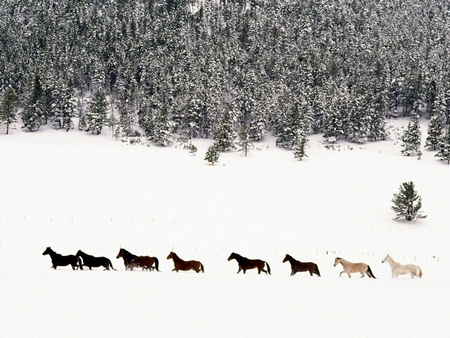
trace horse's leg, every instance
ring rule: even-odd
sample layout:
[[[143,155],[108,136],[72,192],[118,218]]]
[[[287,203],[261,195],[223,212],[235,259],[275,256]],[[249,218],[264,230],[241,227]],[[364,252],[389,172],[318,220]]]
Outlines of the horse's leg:
[[[294,276],[296,272],[296,271],[292,269],[291,272],[290,276]]]
[[[344,270],[340,272],[339,276],[340,278],[342,274],[347,272],[344,271]]]

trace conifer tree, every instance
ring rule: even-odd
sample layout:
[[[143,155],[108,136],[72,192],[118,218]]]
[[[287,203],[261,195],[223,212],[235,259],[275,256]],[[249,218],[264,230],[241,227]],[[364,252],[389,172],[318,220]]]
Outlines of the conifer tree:
[[[217,123],[214,134],[214,139],[216,147],[218,151],[223,152],[228,150],[234,147],[234,143],[235,137],[233,125],[234,125],[233,116],[230,108],[227,103]]]
[[[21,114],[22,124],[23,122],[23,127],[26,131],[30,131],[32,132],[37,130],[41,127],[44,105],[44,91],[41,85],[39,76],[35,75],[32,89],[27,101],[24,109]]]
[[[101,134],[103,126],[105,122],[108,108],[108,104],[104,93],[102,90],[98,90],[92,97],[91,101],[89,102],[89,106],[88,110],[85,115],[86,121],[86,126],[85,131],[90,132],[94,134]]]
[[[70,87],[63,84],[60,89],[58,94],[55,97],[55,101],[52,106],[54,112],[54,116],[52,118],[52,124],[55,129],[64,129],[68,131],[74,127],[74,124],[72,119],[74,111],[75,105],[73,101],[73,91]]]
[[[216,144],[214,143],[213,142],[208,148],[207,152],[206,152],[204,160],[208,161],[211,165],[214,165],[218,160],[220,156],[220,152]]]
[[[161,109],[157,110],[153,116],[153,121],[152,121],[154,128],[153,133],[150,138],[151,141],[159,145],[163,146],[167,146],[173,142],[171,131],[171,123],[169,119],[169,114],[166,106],[163,106]]]
[[[450,124],[445,134],[441,139],[440,143],[439,144],[439,150],[437,154],[435,156],[440,158],[442,160],[446,160],[448,165],[449,163],[450,165]]]
[[[394,195],[393,199],[390,201],[394,204],[390,208],[395,211],[397,215],[396,220],[404,219],[408,221],[428,217],[425,215],[421,215],[420,210],[422,206],[422,199],[417,193],[414,189],[415,189],[414,183],[410,181],[411,182],[404,182],[399,188],[399,193]]]
[[[3,93],[1,102],[0,113],[0,124],[6,125],[6,134],[10,133],[9,130],[11,124],[17,121],[16,114],[19,102],[19,98],[11,86],[8,86],[6,90]]]
[[[436,113],[434,114],[433,114],[429,122],[428,127],[428,135],[426,139],[425,147],[426,147],[432,150],[437,150],[439,146],[443,131],[444,124],[443,123],[443,118],[441,114],[440,113]]]
[[[411,117],[411,121],[408,124],[407,128],[403,134],[401,139],[403,143],[402,146],[404,148],[401,153],[408,156],[416,154],[419,152],[421,144],[421,133],[419,121],[419,115],[415,111]]]
[[[254,146],[249,136],[249,128],[244,124],[242,124],[241,128],[238,134],[239,140],[237,143],[239,147],[238,150],[243,152],[246,157],[247,155],[249,150],[254,148]]]

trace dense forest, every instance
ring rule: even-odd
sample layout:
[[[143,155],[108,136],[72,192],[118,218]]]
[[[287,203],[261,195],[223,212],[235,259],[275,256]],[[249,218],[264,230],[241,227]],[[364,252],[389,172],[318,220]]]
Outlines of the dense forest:
[[[99,134],[104,126],[114,127],[116,137],[144,134],[147,139],[160,145],[198,137],[211,137],[222,145],[221,150],[231,148],[234,133],[243,129],[249,140],[260,140],[268,133],[275,134],[278,146],[295,149],[308,133],[323,133],[326,140],[332,143],[340,138],[359,143],[386,139],[385,121],[391,115],[428,117],[435,124],[440,138],[449,119],[450,105],[450,2],[438,0],[304,0],[286,1],[264,0],[43,0],[36,2],[25,0],[3,0],[0,13],[0,91],[3,95],[2,123],[7,125],[16,119],[26,131],[36,131],[44,124],[68,130],[75,128]],[[21,108],[17,115],[6,113],[12,102]]]

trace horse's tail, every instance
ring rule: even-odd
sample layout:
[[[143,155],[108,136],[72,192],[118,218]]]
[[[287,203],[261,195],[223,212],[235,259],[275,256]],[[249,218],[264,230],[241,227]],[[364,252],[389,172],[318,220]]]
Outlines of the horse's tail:
[[[320,277],[321,277],[319,269],[317,263],[315,266],[315,273]]]
[[[367,271],[369,275],[369,277],[376,279],[376,278],[372,272],[370,267],[368,264],[368,268]]]
[[[157,257],[152,257],[155,263],[155,267],[156,271],[160,272],[159,269],[159,261]]]
[[[112,270],[117,271],[113,266],[111,261],[109,259],[109,264],[112,269]]]
[[[269,264],[265,261],[263,262],[266,264],[267,268],[268,274],[271,275],[271,270]]]
[[[202,263],[200,261],[200,267],[202,272],[204,273],[205,271],[204,272],[204,267]]]

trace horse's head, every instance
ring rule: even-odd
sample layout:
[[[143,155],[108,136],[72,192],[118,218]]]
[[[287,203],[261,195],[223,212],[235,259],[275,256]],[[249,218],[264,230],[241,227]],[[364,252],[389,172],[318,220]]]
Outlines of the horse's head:
[[[119,252],[116,257],[118,259],[122,257],[123,257],[123,256],[125,252],[125,250],[121,248],[119,251]]]
[[[234,259],[236,254],[234,252],[232,253],[231,253],[227,260],[230,261],[233,259]]]
[[[76,254],[77,258],[78,257],[84,254],[81,250],[78,250]]]
[[[335,267],[336,266],[340,263],[341,259],[340,257],[336,257],[334,263],[333,267],[334,266]]]
[[[45,251],[44,251],[42,255],[46,255],[50,254],[53,250],[49,247],[47,247]]]
[[[282,262],[284,263],[289,260],[290,257],[291,259],[291,256],[287,254],[286,255]]]
[[[390,256],[388,254],[382,261],[382,263],[388,262],[390,260]]]
[[[168,260],[173,258],[175,254],[175,253],[171,251],[167,257]]]

